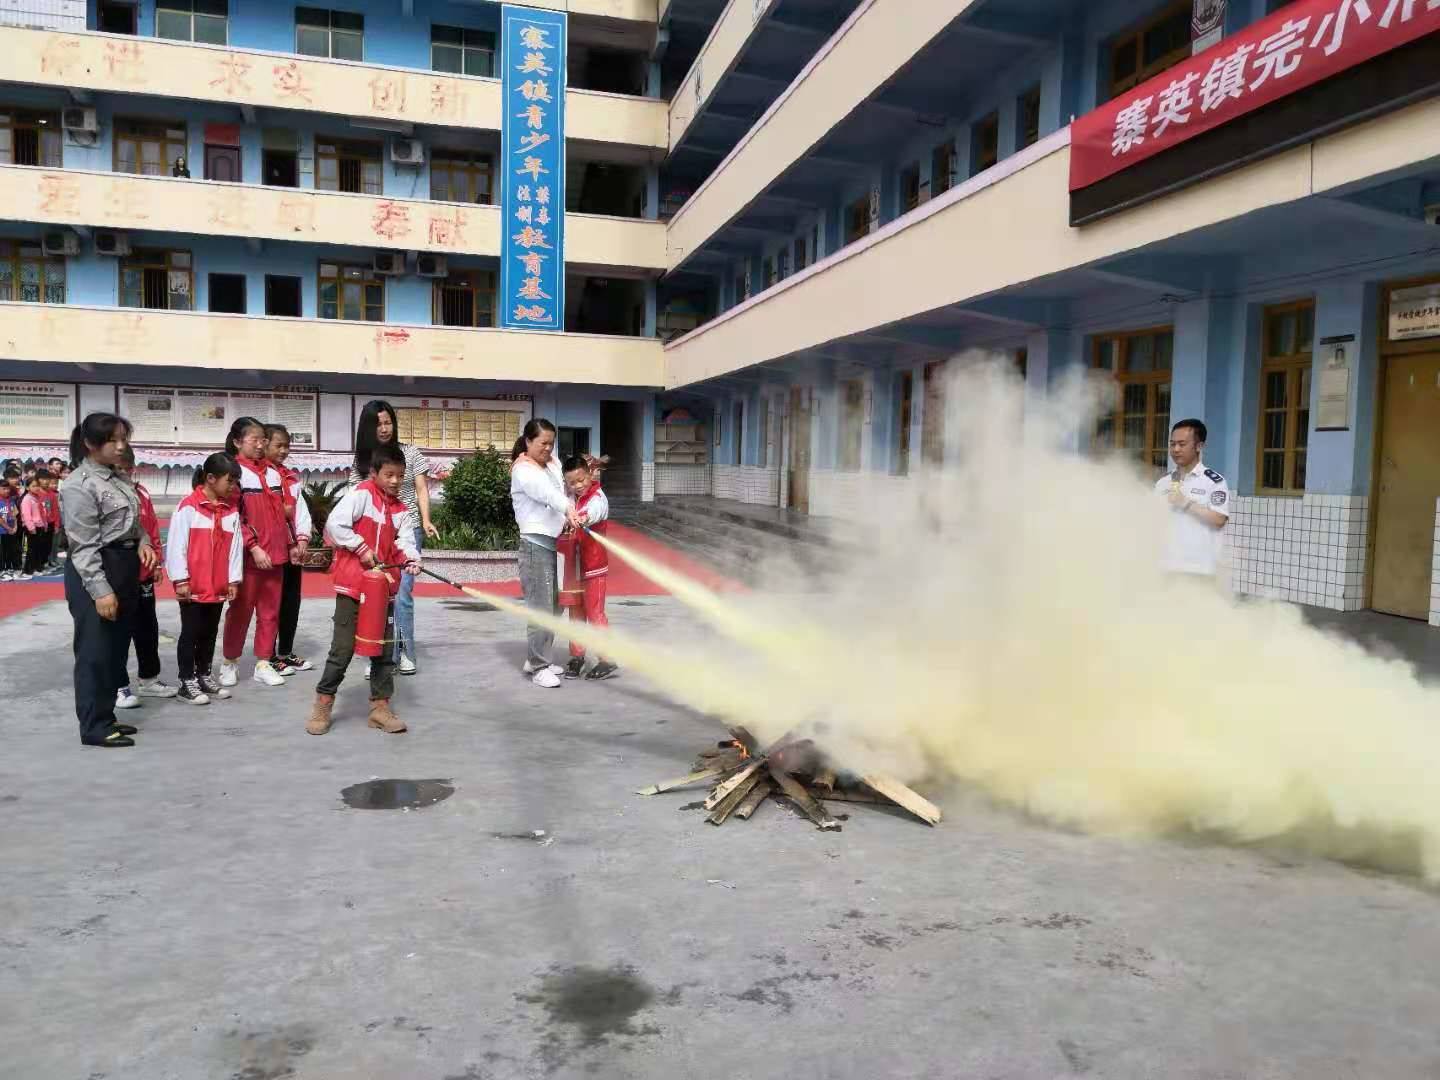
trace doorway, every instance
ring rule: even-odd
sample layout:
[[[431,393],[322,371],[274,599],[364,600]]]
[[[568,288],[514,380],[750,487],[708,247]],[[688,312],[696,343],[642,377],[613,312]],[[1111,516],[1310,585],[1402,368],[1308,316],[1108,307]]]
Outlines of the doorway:
[[[579,454],[588,454],[590,450],[590,427],[568,427],[562,426],[558,428],[556,446],[562,463],[571,456]]]
[[[240,147],[207,144],[204,148],[204,177],[208,180],[235,183],[242,182]]]
[[[609,456],[610,462],[604,473],[604,483],[608,494],[639,499],[641,492],[641,407],[639,403],[624,401],[601,401],[600,406],[600,456]]]
[[[244,275],[212,273],[208,277],[209,311],[215,313],[246,314],[246,280]]]
[[[788,474],[789,507],[808,514],[809,510],[808,484],[811,460],[811,390],[807,387],[792,387],[790,391],[789,410],[791,418],[787,468]]]
[[[293,150],[265,149],[262,154],[262,184],[269,186],[298,187],[298,154]]]
[[[97,29],[103,33],[135,35],[138,27],[137,4],[112,2],[101,0],[97,9]]]
[[[1422,620],[1428,617],[1433,569],[1437,499],[1440,495],[1440,406],[1440,351],[1389,356],[1384,359],[1385,366],[1374,530],[1375,539],[1371,606],[1377,611]]]
[[[298,318],[302,316],[301,301],[301,278],[291,276],[266,275],[265,282],[265,314],[269,316],[293,317]]]

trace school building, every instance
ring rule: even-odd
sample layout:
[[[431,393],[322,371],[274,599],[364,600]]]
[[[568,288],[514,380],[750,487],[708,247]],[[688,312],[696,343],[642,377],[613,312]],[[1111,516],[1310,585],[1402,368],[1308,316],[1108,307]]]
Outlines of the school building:
[[[241,411],[285,418],[297,432],[297,463],[318,472],[345,462],[358,406],[381,394],[401,408],[403,436],[439,458],[509,441],[528,415],[555,419],[565,447],[612,454],[612,489],[639,500],[694,493],[827,515],[844,512],[862,475],[915,484],[923,464],[946,459],[942,373],[966,349],[1009,352],[1035,395],[1076,367],[1102,370],[1115,380],[1114,410],[1085,435],[1092,449],[1164,468],[1170,418],[1201,416],[1211,428],[1207,459],[1238,492],[1229,533],[1236,588],[1341,609],[1371,608],[1440,623],[1440,0],[522,0],[338,0],[328,9],[250,0],[0,0],[0,453],[52,446],[78,412],[117,407],[136,421],[141,458],[153,465],[192,460]]]

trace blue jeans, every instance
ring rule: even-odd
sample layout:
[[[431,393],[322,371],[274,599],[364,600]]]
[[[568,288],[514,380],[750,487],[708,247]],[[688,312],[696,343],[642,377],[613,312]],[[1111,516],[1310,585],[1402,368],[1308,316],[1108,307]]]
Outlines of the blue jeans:
[[[399,650],[413,661],[417,660],[414,624],[414,603],[413,590],[416,578],[409,574],[402,574],[400,586],[395,601],[395,621]],[[417,527],[413,532],[414,543],[417,551],[423,549],[424,535],[423,529]]]

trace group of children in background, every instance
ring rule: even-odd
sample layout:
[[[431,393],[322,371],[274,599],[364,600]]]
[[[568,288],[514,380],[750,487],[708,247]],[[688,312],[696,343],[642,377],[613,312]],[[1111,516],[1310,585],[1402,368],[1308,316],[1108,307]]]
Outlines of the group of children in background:
[[[0,581],[24,581],[59,569],[63,537],[58,490],[59,484],[70,472],[70,467],[56,457],[42,466],[29,466],[23,470],[14,462],[7,464],[0,479]]]

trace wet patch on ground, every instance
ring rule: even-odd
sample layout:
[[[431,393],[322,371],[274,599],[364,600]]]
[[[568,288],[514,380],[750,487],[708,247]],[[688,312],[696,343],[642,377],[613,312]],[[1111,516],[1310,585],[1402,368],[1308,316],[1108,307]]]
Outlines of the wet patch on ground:
[[[542,977],[535,993],[515,995],[517,1002],[544,1007],[546,1030],[537,1054],[548,1072],[555,1072],[579,1052],[604,1046],[615,1046],[623,1050],[633,1049],[635,1039],[661,1034],[655,1025],[635,1025],[636,1016],[656,1001],[656,991],[630,965],[618,964],[606,969],[581,965],[554,969]]]
[[[760,980],[741,993],[729,995],[735,1000],[755,1004],[770,1006],[785,1014],[791,1013],[795,1006],[795,995],[792,990],[798,991],[801,984],[834,983],[841,979],[838,973],[807,970],[779,975]]]
[[[354,809],[377,810],[418,809],[430,806],[449,798],[454,792],[453,781],[448,779],[375,779],[343,788],[340,794],[346,806]]]

